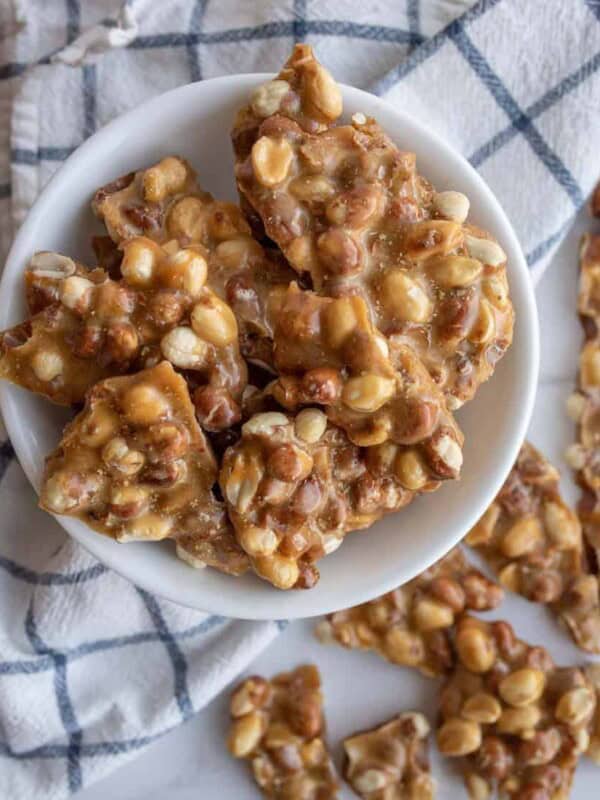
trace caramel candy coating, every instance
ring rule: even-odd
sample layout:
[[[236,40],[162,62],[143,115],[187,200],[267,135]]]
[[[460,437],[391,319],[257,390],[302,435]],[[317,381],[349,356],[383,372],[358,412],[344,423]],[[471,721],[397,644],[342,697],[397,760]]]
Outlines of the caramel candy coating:
[[[488,622],[465,615],[457,623],[453,643],[457,664],[440,691],[440,717],[436,740],[442,755],[458,759],[470,798],[488,798],[496,795],[515,800],[568,798],[578,758],[589,746],[589,730],[596,704],[594,688],[582,669],[556,667],[544,647],[532,646],[517,638],[511,626],[504,621]]]
[[[429,724],[424,716],[417,712],[405,712],[372,730],[359,733],[345,739],[343,743],[346,758],[344,776],[358,796],[364,800],[432,800],[435,796],[435,785],[429,771],[428,744]]]
[[[177,367],[197,373],[205,384],[218,388],[232,400],[239,398],[247,380],[246,364],[240,352],[237,321],[231,309],[208,285],[207,263],[201,251],[195,248],[162,247],[146,237],[134,237],[123,243],[122,278],[116,282],[99,269],[85,275],[70,260],[55,254],[36,254],[26,274],[26,284],[30,303],[44,306],[31,320],[0,334],[0,376],[63,405],[83,402],[86,393],[98,380],[152,366],[164,357]],[[51,255],[55,263],[66,262],[68,268],[50,270],[38,267],[41,255],[48,261]]]
[[[341,430],[328,423],[323,411],[308,407],[294,417],[278,411],[266,411],[254,414],[242,427],[242,435],[238,442],[226,450],[223,458],[219,482],[238,541],[248,555],[257,574],[280,589],[311,588],[320,577],[314,562],[339,547],[348,531],[369,527],[384,514],[400,509],[412,499],[414,493],[401,485],[390,471],[377,472],[367,463],[368,455],[350,442]]]
[[[273,299],[274,362],[280,376],[270,388],[280,405],[292,409],[311,403],[324,406],[329,419],[344,430],[352,442],[360,446],[383,445],[388,442],[414,448],[415,457],[421,460],[424,473],[437,480],[458,477],[462,463],[462,435],[446,407],[443,396],[410,348],[397,349],[393,363],[386,341],[373,326],[364,300],[356,296],[333,299],[302,290],[293,284],[284,292],[278,292]]]
[[[600,607],[598,601],[597,579],[590,574],[584,553],[580,521],[560,496],[559,473],[531,444],[525,443],[510,474],[494,502],[466,537],[465,542],[479,551],[494,570],[505,588],[518,593],[531,601],[548,605],[552,612],[567,625],[576,643],[588,652],[600,652]]]
[[[87,395],[85,407],[66,428],[58,448],[47,458],[40,499],[40,506],[51,513],[77,517],[93,529],[123,542],[176,539],[178,555],[195,566],[211,566],[232,574],[240,574],[248,568],[247,559],[236,543],[222,504],[215,498],[212,489],[216,479],[217,467],[212,451],[196,421],[185,381],[168,362],[133,375],[107,379],[96,384]]]
[[[408,583],[370,602],[329,615],[317,628],[317,637],[326,643],[334,641],[350,649],[374,650],[379,655],[395,664],[415,667],[428,676],[442,675],[453,668],[454,656],[451,645],[451,632],[457,618],[465,610],[488,610],[499,605],[503,596],[502,590],[471,565],[458,547],[449,554]]]
[[[322,707],[323,701],[319,672],[314,665],[303,665],[288,673],[279,674],[269,681],[259,676],[250,677],[237,686],[231,695],[230,710],[232,720],[227,745],[233,757],[246,759],[251,766],[254,778],[264,797],[276,800],[332,800],[337,797],[338,785],[332,761],[323,739],[325,725]]]

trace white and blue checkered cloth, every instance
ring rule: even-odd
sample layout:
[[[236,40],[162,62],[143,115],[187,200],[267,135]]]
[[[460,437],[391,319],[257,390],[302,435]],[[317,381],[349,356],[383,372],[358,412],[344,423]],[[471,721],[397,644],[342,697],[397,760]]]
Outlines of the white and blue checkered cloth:
[[[20,221],[53,171],[94,129],[148,97],[190,81],[236,72],[277,71],[294,41],[308,40],[340,80],[373,90],[430,125],[467,156],[494,189],[515,225],[534,276],[542,272],[600,172],[600,0],[413,0],[159,0],[13,0],[0,3],[0,248],[5,252]],[[57,800],[94,781],[206,704],[276,636],[277,624],[237,622],[186,610],[147,594],[107,570],[67,538],[56,523],[36,509],[35,498],[13,456],[9,442],[0,433],[0,798],[6,800]]]

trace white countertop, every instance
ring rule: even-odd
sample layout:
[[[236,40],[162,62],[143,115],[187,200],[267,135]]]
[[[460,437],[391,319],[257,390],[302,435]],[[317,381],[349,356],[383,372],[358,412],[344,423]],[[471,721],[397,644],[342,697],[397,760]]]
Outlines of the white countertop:
[[[341,738],[381,722],[402,710],[421,709],[434,721],[436,698],[435,684],[408,669],[392,666],[373,654],[347,651],[340,647],[320,645],[313,637],[314,620],[292,622],[271,647],[253,665],[251,671],[268,676],[305,662],[316,662],[322,674],[329,741],[339,764]],[[233,762],[223,747],[228,724],[227,699],[223,694],[186,724],[180,726],[115,773],[78,795],[81,800],[246,800],[259,796],[249,777],[244,763]],[[565,400],[573,386],[581,334],[575,311],[577,268],[577,245],[580,235],[591,223],[582,211],[575,226],[537,289],[541,326],[542,362],[538,395],[529,437],[563,472],[564,496],[572,502],[578,497],[561,454],[573,438],[573,428],[564,411]],[[576,649],[544,609],[511,595],[492,616],[509,619],[521,637],[548,647],[558,664],[582,663],[586,656]],[[584,759],[578,768],[572,800],[596,800],[600,795],[600,769]],[[432,752],[432,767],[439,784],[438,800],[455,800],[466,795],[456,774]],[[356,796],[345,786],[340,796],[348,800]]]

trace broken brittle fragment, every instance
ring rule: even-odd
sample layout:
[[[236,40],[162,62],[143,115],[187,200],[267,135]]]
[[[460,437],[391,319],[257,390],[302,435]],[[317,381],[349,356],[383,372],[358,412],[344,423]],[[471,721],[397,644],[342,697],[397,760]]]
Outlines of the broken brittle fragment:
[[[272,294],[272,312],[274,332],[274,361],[279,377],[269,389],[281,405],[292,410],[307,403],[322,405],[331,421],[343,429],[354,444],[366,447],[391,443],[413,448],[404,452],[403,459],[412,458],[421,468],[423,475],[431,474],[440,479],[457,479],[462,463],[462,434],[448,411],[443,396],[410,348],[397,349],[392,362],[387,343],[372,325],[364,299],[354,296],[334,299],[301,290],[293,283],[287,290]]]
[[[238,158],[244,158],[248,156],[259,136],[259,130],[263,120],[278,115],[292,121],[308,132],[317,132],[327,127],[342,115],[343,105],[340,89],[329,72],[317,60],[310,45],[296,44],[288,60],[276,78],[258,86],[252,93],[249,103],[238,112],[232,130],[233,145]],[[268,147],[264,147],[264,157],[269,158]]]
[[[446,673],[453,667],[454,661],[451,643],[451,630],[458,616],[466,610],[489,610],[499,605],[503,596],[502,589],[488,579],[469,563],[460,549],[456,548],[442,559],[408,583],[372,601],[330,615],[317,626],[317,637],[325,643],[336,642],[350,649],[372,650],[393,663],[417,668],[426,675],[434,676]]]
[[[48,299],[42,310],[26,322],[0,334],[0,376],[63,405],[82,403],[87,391],[99,380],[150,366],[165,358],[178,368],[192,371],[205,387],[210,387],[212,403],[227,403],[232,412],[227,419],[240,416],[237,402],[246,383],[247,369],[239,348],[237,321],[231,309],[207,284],[207,264],[201,252],[191,247],[179,249],[176,243],[163,247],[144,237],[133,237],[123,244],[122,278],[118,281],[111,280],[101,269],[83,277],[70,259],[54,254],[37,254],[26,274],[26,284],[31,296]],[[210,409],[206,408],[204,415],[208,419]],[[50,260],[56,267],[47,269]]]
[[[128,238],[141,236],[163,245],[176,241],[183,248],[192,246],[201,253],[207,264],[209,284],[214,292],[232,308],[237,319],[242,352],[246,358],[272,365],[271,340],[272,331],[268,320],[267,305],[268,295],[273,286],[286,285],[296,276],[277,251],[264,249],[252,236],[249,226],[238,206],[232,203],[216,200],[198,184],[195,172],[187,162],[177,156],[170,156],[150,167],[119,179],[112,185],[99,190],[93,203],[94,212],[101,218],[114,241],[121,246]],[[134,215],[137,225],[131,222],[132,208],[137,210]],[[154,200],[149,199],[148,186],[155,187],[150,195]],[[161,194],[155,186],[164,187]]]
[[[600,427],[600,235],[586,234],[581,241],[578,304],[578,310],[585,337],[579,358],[578,389],[568,398],[567,411],[577,425],[577,440],[567,451],[566,458],[570,466],[575,470],[577,482],[583,491],[577,507],[584,535],[593,563],[594,570],[597,576],[600,559],[600,459],[598,455],[598,439]]]
[[[544,647],[532,646],[517,638],[511,626],[503,621],[488,622],[466,615],[458,621],[453,642],[457,664],[440,691],[440,720],[437,735],[438,748],[443,755],[458,759],[470,798],[480,800],[497,794],[509,800],[554,800],[568,797],[577,761],[589,746],[589,730],[596,703],[595,691],[584,671],[575,667],[557,668]]]
[[[435,796],[435,784],[430,774],[428,751],[429,722],[420,712],[404,712],[376,728],[347,737],[343,743],[345,755],[344,777],[359,797],[365,800],[432,800]]]
[[[458,191],[437,191],[417,172],[415,154],[400,151],[375,122],[360,114],[354,115],[352,125],[331,126],[337,115],[322,120],[315,133],[288,111],[286,94],[267,105],[257,132],[260,115],[243,110],[233,131],[237,183],[240,192],[262,220],[267,235],[276,242],[298,274],[310,273],[314,289],[331,296],[355,293],[363,296],[380,331],[394,343],[412,347],[446,395],[453,410],[472,397],[480,384],[488,379],[513,338],[513,312],[506,275],[506,254],[492,235],[467,222],[470,201]]]
[[[556,616],[567,625],[576,643],[588,652],[600,652],[600,611],[596,577],[589,574],[583,547],[581,527],[578,518],[562,499],[559,488],[559,473],[531,444],[525,443],[510,474],[494,502],[464,540],[482,555],[495,571],[504,587],[522,595],[532,602],[547,604]]]
[[[314,562],[337,549],[348,531],[365,528],[386,513],[400,509],[412,499],[413,492],[403,487],[390,471],[378,472],[369,461],[368,453],[353,445],[342,431],[329,423],[323,412],[315,408],[305,408],[294,417],[277,411],[269,411],[253,415],[242,427],[242,438],[224,453],[219,482],[239,543],[248,555],[257,574],[281,589],[313,587],[319,576]]]
[[[337,796],[338,785],[332,761],[323,739],[325,726],[322,708],[323,702],[319,672],[315,666],[305,664],[291,672],[279,674],[270,680],[257,676],[246,679],[231,693],[230,708],[232,722],[228,739],[228,749],[234,757],[249,760],[254,777],[264,796],[273,800],[331,800]]]
[[[52,513],[76,517],[93,529],[121,541],[156,541],[174,537],[178,543],[178,554],[189,562],[194,557],[198,566],[207,564],[234,574],[244,572],[248,565],[246,557],[237,545],[223,507],[212,492],[218,469],[213,454],[196,420],[185,381],[167,361],[131,376],[111,378],[98,383],[89,391],[84,408],[65,429],[59,447],[47,458],[40,499],[41,507]]]

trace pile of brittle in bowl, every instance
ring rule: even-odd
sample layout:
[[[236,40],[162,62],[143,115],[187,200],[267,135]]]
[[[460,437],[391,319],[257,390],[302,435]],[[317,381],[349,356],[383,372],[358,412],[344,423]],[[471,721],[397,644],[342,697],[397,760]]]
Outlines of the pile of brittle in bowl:
[[[85,265],[63,253],[35,252],[23,274],[30,318],[0,334],[0,377],[76,411],[57,448],[47,459],[39,503],[51,513],[77,517],[92,529],[122,542],[172,540],[178,556],[194,567],[208,566],[236,576],[250,569],[279,589],[310,588],[319,580],[318,560],[339,548],[348,532],[367,528],[384,515],[398,512],[415,498],[461,476],[463,436],[452,414],[473,397],[512,342],[513,320],[504,251],[491,235],[469,223],[469,199],[456,191],[438,191],[418,173],[414,154],[400,150],[373,119],[359,113],[344,125],[341,90],[307,45],[297,45],[278,76],[255,90],[231,124],[239,205],[214,199],[199,183],[190,163],[174,154],[97,189],[91,207],[107,231],[93,240],[97,264]]]

